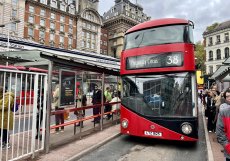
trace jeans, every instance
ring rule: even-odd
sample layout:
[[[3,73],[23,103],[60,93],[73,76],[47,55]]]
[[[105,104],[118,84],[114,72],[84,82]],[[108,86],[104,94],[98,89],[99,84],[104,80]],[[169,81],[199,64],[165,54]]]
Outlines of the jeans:
[[[56,114],[55,117],[56,125],[63,124],[64,124],[64,113],[60,113],[62,114]],[[64,108],[57,108],[56,106],[55,110],[56,108],[56,111],[60,110],[64,110]],[[59,131],[59,127],[58,126],[55,130],[56,132]],[[64,130],[64,126],[62,126],[61,129]]]

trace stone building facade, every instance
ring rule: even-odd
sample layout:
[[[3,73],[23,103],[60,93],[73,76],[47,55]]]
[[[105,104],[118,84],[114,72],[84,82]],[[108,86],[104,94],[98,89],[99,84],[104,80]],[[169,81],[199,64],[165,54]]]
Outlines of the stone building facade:
[[[132,3],[130,0],[115,0],[115,5],[108,10],[108,11],[103,14],[103,24],[104,24],[103,28],[107,30],[108,30],[108,51],[109,55],[114,57],[116,58],[120,58],[120,55],[123,47],[124,41],[124,35],[127,30],[132,27],[142,22],[150,20],[150,16],[149,18],[143,11],[143,7],[137,4]]]
[[[9,31],[9,35],[19,37],[23,37],[24,31],[24,22],[25,6],[25,0],[0,0],[0,25],[6,24],[8,24],[3,27],[0,27],[0,33],[4,34],[8,34]],[[15,20],[19,20],[20,18],[20,22],[18,23],[15,22]]]
[[[226,21],[226,22],[221,23],[218,25],[213,29],[209,31],[205,31],[203,34],[204,40],[206,60],[205,61],[206,70],[206,74],[211,74],[215,72],[222,64],[222,62],[226,60],[229,56],[230,40],[229,42],[230,26],[230,21]]]

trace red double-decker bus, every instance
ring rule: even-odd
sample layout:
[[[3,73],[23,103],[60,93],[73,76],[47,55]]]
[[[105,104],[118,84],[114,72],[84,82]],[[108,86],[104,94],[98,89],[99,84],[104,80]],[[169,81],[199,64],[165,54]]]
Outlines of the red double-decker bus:
[[[165,19],[154,20],[142,23],[133,27],[126,32],[124,47],[121,57],[121,67],[120,71],[122,79],[122,83],[123,89],[121,105],[121,133],[130,135],[171,140],[194,141],[198,141],[198,121],[197,98],[197,92],[195,66],[194,52],[193,31],[194,25],[192,21],[181,19],[169,18]]]

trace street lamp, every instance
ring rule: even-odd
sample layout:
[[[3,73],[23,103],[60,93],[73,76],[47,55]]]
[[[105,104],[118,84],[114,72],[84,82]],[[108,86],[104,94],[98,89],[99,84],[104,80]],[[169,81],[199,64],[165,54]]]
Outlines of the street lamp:
[[[4,24],[1,24],[0,27],[2,27],[2,28],[6,26],[7,25],[14,23],[18,23],[22,22],[18,19],[14,19],[16,20],[13,20]],[[7,50],[9,53],[10,42],[9,41],[10,37],[10,33],[9,30],[10,32],[9,26],[7,27],[8,31],[7,42]],[[6,66],[8,66],[8,60],[6,63]],[[7,54],[7,61],[8,59],[8,52]]]

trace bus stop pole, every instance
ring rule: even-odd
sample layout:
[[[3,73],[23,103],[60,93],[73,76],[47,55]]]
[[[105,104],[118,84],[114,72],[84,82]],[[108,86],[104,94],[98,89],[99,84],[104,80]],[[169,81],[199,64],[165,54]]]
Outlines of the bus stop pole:
[[[103,124],[104,110],[104,82],[105,76],[103,72],[102,77],[102,86],[101,91],[102,89],[101,96],[101,121],[100,119],[101,125],[101,130],[103,130]]]
[[[53,62],[51,61],[49,61],[48,68],[48,84],[47,101],[47,108],[46,121],[45,138],[45,153],[49,153],[50,139],[50,118],[51,114],[52,98],[52,78]]]

